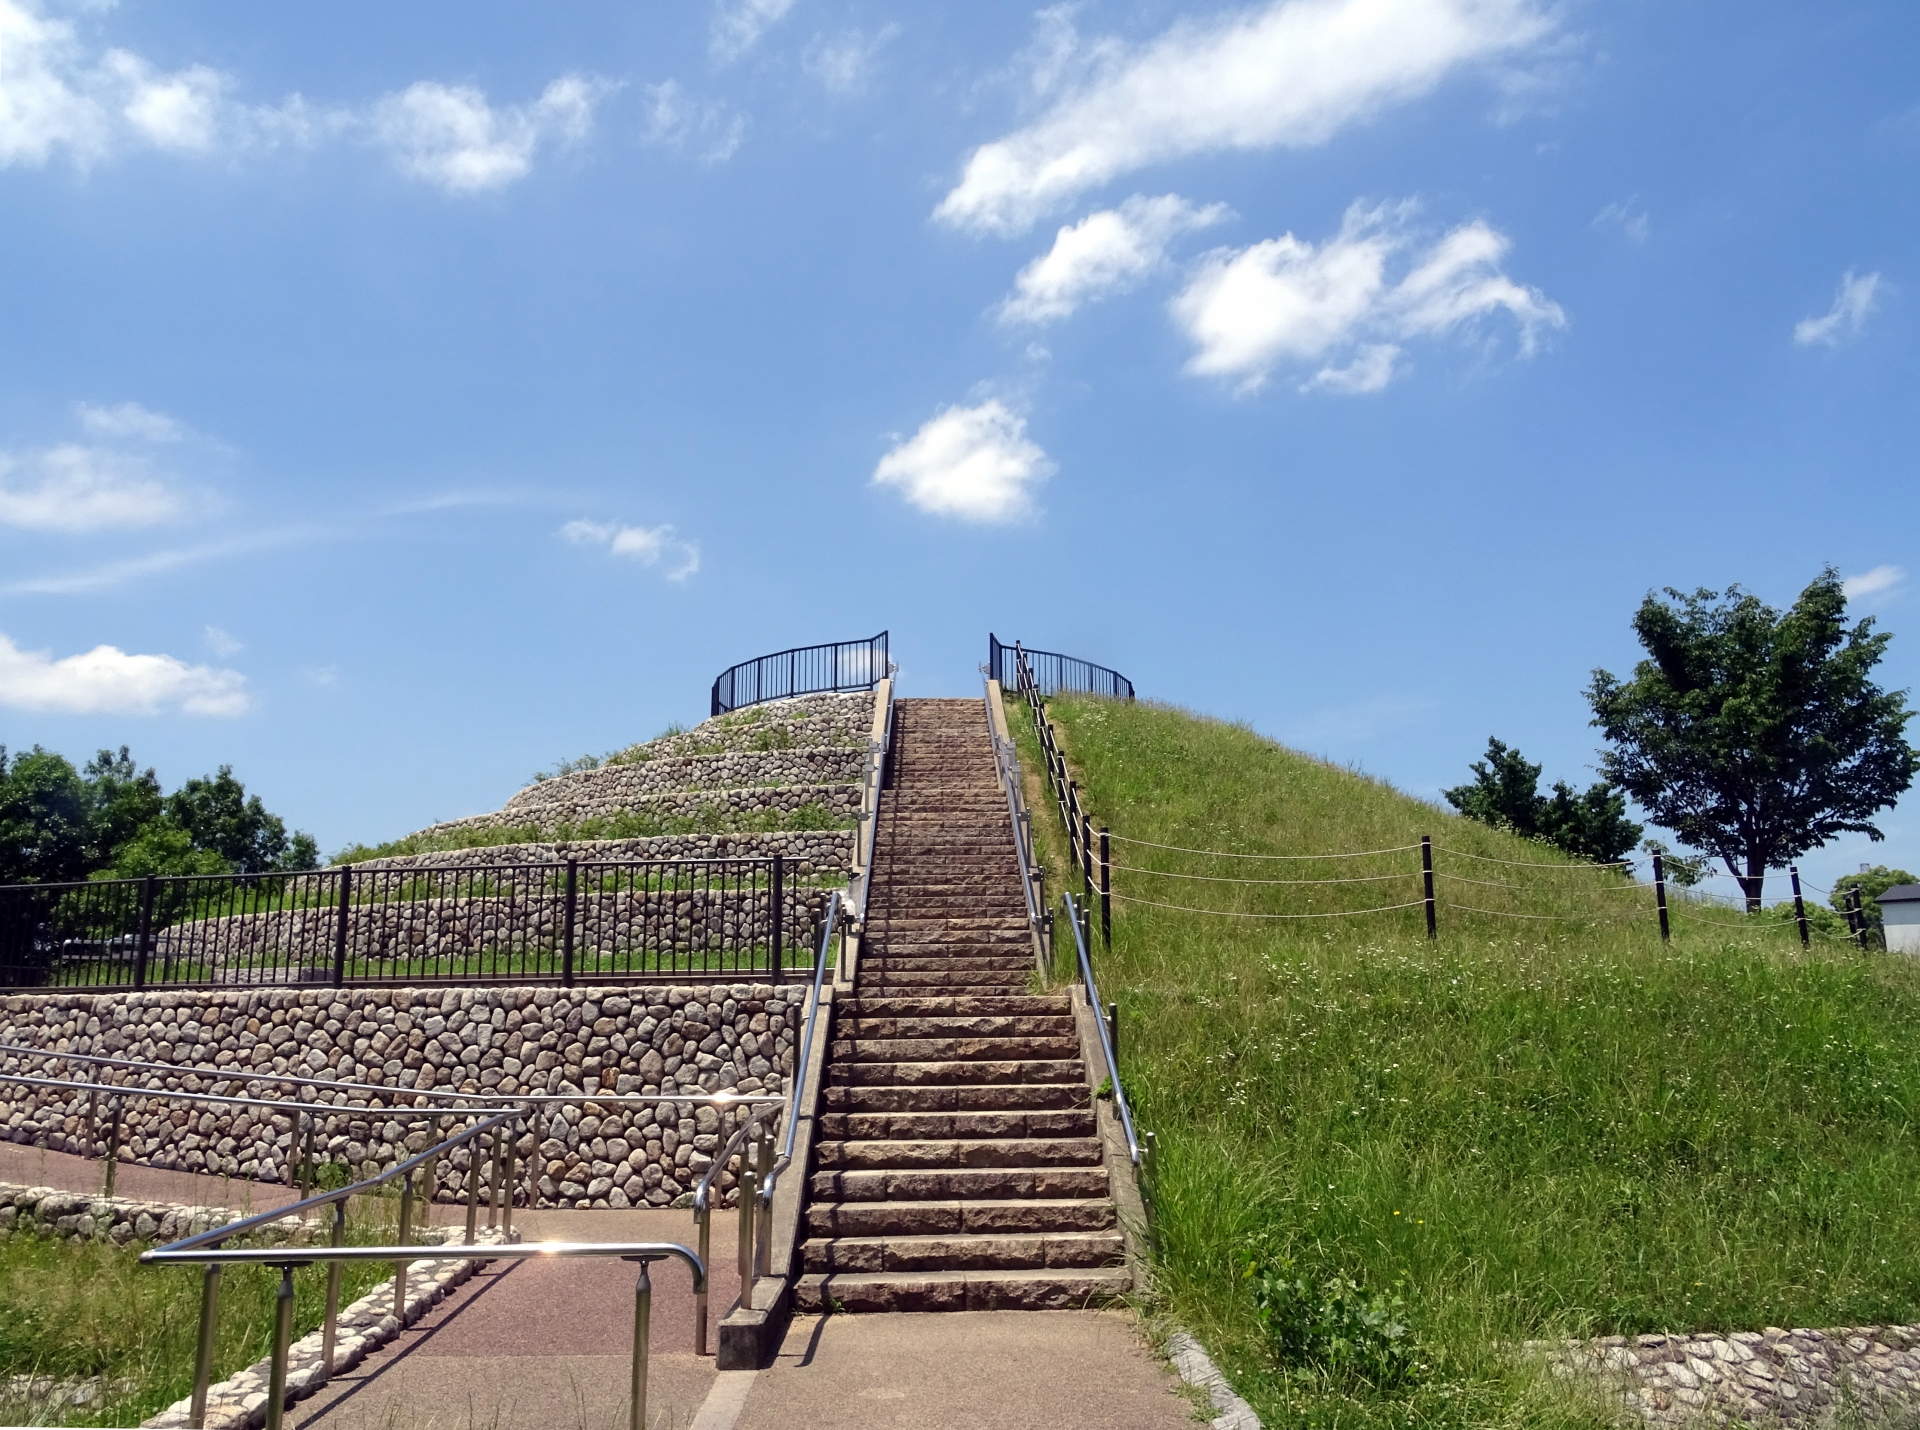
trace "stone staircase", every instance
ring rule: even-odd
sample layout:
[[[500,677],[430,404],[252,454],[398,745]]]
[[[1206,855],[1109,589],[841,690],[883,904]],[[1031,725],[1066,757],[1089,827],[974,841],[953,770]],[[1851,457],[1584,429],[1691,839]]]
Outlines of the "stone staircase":
[[[801,1310],[898,1311],[1077,1308],[1111,1299],[1131,1288],[1068,993],[1033,994],[1031,946],[1006,800],[996,779],[982,701],[922,699],[897,701],[893,786],[881,795],[867,927],[853,996],[837,1000],[811,1178],[797,1305]]]

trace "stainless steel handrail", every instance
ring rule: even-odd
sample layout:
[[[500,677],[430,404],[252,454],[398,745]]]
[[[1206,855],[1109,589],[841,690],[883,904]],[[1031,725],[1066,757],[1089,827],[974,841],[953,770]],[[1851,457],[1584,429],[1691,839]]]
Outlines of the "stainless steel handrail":
[[[1051,961],[1051,935],[1047,925],[1044,895],[1034,882],[1038,866],[1032,843],[1030,819],[1024,806],[1016,748],[1010,738],[1003,742],[994,731],[990,697],[982,696],[988,707],[989,739],[994,751],[997,773],[1007,798],[1030,925],[1038,947],[1047,961]],[[1050,967],[1042,971],[1050,974]]]
[[[869,744],[868,756],[863,771],[862,813],[856,837],[857,895],[853,902],[852,921],[856,929],[863,931],[872,879],[873,853],[877,838],[878,806],[892,745],[895,707],[889,692],[882,738]]]
[[[773,1199],[779,1177],[791,1164],[800,1118],[800,1100],[804,1093],[814,1027],[821,1005],[823,979],[839,916],[841,898],[836,891],[829,901],[821,939],[816,955],[810,1002],[796,1047],[782,1150],[771,1168],[767,1169],[755,1191],[759,1204],[759,1232],[755,1237],[754,1278],[768,1273],[771,1252]],[[750,1287],[742,1287],[742,1305],[750,1302]]]
[[[699,1253],[704,1262],[710,1254],[712,1201],[715,1182],[733,1156],[760,1126],[767,1114],[755,1114],[743,1119],[726,1144],[714,1155],[695,1192],[693,1205]],[[737,1208],[742,1222],[738,1242],[740,1249],[740,1277],[743,1303],[751,1286],[754,1237],[752,1224],[757,1211],[753,1194],[757,1172],[743,1152],[740,1174],[737,1180]],[[702,1355],[708,1354],[709,1315],[706,1293],[703,1289],[697,1294],[696,1351]],[[752,1141],[758,1146],[760,1139],[755,1134]]]
[[[1072,930],[1086,993],[1099,1033],[1102,1050],[1107,1065],[1115,1102],[1127,1140],[1130,1160],[1137,1168],[1141,1161],[1141,1149],[1123,1087],[1110,1029],[1103,1012],[1080,919],[1070,893],[1063,893],[1062,897],[1066,910],[1068,923]]]
[[[674,1256],[688,1263],[697,1296],[704,1299],[708,1279],[704,1260],[687,1247],[667,1242],[596,1243],[541,1242],[483,1247],[408,1246],[186,1250],[178,1244],[145,1252],[139,1259],[144,1264],[203,1264],[212,1276],[224,1265],[263,1264],[281,1269],[266,1408],[266,1430],[282,1430],[286,1398],[287,1363],[291,1340],[294,1269],[317,1262],[329,1264],[330,1286],[337,1287],[337,1267],[344,1262],[372,1260],[522,1260],[537,1257],[616,1257],[640,1263],[636,1287],[629,1417],[630,1430],[645,1430],[651,1302],[650,1262]],[[196,1424],[204,1422],[204,1391],[197,1390]]]

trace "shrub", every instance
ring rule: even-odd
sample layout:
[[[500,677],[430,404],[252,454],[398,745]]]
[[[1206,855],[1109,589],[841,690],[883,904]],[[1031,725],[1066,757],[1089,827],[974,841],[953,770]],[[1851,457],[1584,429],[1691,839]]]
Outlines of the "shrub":
[[[1359,1380],[1380,1388],[1400,1384],[1416,1370],[1416,1346],[1406,1321],[1406,1306],[1397,1282],[1393,1293],[1370,1291],[1344,1273],[1315,1278],[1302,1273],[1288,1257],[1254,1256],[1243,1262],[1243,1276],[1250,1286],[1256,1318],[1276,1367],[1291,1374],[1323,1377],[1342,1382]]]

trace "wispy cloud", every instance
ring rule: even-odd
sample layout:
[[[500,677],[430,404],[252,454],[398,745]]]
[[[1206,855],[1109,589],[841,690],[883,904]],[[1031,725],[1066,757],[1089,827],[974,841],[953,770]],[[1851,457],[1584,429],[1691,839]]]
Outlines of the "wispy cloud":
[[[181,519],[196,503],[175,486],[155,475],[141,457],[100,447],[66,443],[37,452],[19,454],[0,452],[0,526],[73,533],[157,525]]]
[[[214,560],[339,538],[341,532],[319,527],[299,527],[266,532],[189,547],[169,549],[56,574],[19,579],[0,586],[0,594],[74,594],[110,588],[136,579],[160,574]]]
[[[728,160],[746,139],[748,118],[720,101],[691,98],[677,80],[668,80],[645,88],[650,100],[648,121],[642,137],[650,144],[687,153],[703,163],[716,164]]]
[[[912,504],[930,513],[978,522],[1003,522],[1021,518],[1032,511],[1032,490],[1054,472],[1055,465],[1040,446],[1025,436],[1025,420],[998,399],[989,399],[976,406],[946,408],[882,457],[873,474],[874,485],[897,487]]]
[[[722,64],[731,63],[755,45],[766,31],[781,20],[794,6],[796,0],[717,0],[710,28],[710,50],[715,60]]]
[[[1860,574],[1843,577],[1843,595],[1850,601],[1872,601],[1892,594],[1903,586],[1907,577],[1905,569],[1896,565],[1882,564]]]
[[[1637,194],[1627,200],[1606,204],[1593,219],[1594,227],[1618,227],[1626,237],[1636,244],[1643,243],[1650,237],[1651,229],[1650,217],[1640,203]]]
[[[1857,336],[1876,306],[1883,279],[1878,272],[1860,275],[1849,269],[1844,276],[1831,309],[1822,316],[1804,319],[1794,327],[1794,342],[1802,346],[1836,346]]]
[[[818,36],[807,46],[802,62],[806,71],[832,94],[852,94],[863,88],[879,53],[899,32],[898,25],[888,24],[870,36],[857,28],[833,37]]]
[[[206,643],[218,657],[227,658],[239,652],[244,647],[239,640],[218,626],[207,625],[204,632]]]
[[[1067,317],[1082,303],[1126,290],[1164,264],[1168,244],[1178,235],[1219,222],[1230,212],[1224,203],[1198,208],[1174,194],[1153,198],[1134,196],[1118,207],[1089,215],[1078,223],[1060,228],[1050,251],[1030,263],[1016,278],[1015,291],[999,307],[1002,321],[1040,323]]]
[[[1426,93],[1463,66],[1516,52],[1548,35],[1552,25],[1540,0],[1281,0],[1202,22],[1183,20],[1135,52],[1104,42],[1091,78],[1072,86],[1035,122],[974,151],[960,179],[935,210],[938,218],[959,228],[1002,233],[1017,233],[1076,196],[1148,165],[1211,152],[1319,145],[1350,125]],[[1054,55],[1054,73],[1071,71],[1071,54]]]
[[[0,634],[0,704],[18,709],[78,714],[152,714],[171,708],[198,715],[235,716],[245,713],[250,704],[244,677],[237,671],[189,664],[169,655],[130,654],[105,643],[84,653],[55,660],[49,652],[20,650],[5,634]]]
[[[75,410],[84,428],[90,433],[103,437],[157,444],[178,443],[190,435],[186,426],[176,418],[129,400],[112,406],[78,403]]]
[[[536,151],[544,144],[572,145],[591,133],[594,107],[615,86],[596,78],[571,73],[550,83],[537,100],[525,105],[494,107],[479,89],[421,81],[378,102],[371,122],[376,139],[391,152],[400,171],[457,195],[499,188],[525,177],[531,170]]]
[[[1256,389],[1281,365],[1318,365],[1303,387],[1349,393],[1379,392],[1395,377],[1405,341],[1446,336],[1502,313],[1518,325],[1521,353],[1532,353],[1540,330],[1565,326],[1565,313],[1539,290],[1518,285],[1500,269],[1511,242],[1482,221],[1470,222],[1421,247],[1411,224],[1414,206],[1355,206],[1349,209],[1339,234],[1317,246],[1288,234],[1238,250],[1222,249],[1202,260],[1171,308],[1175,320],[1196,347],[1188,372],[1234,379],[1242,392]],[[1390,279],[1389,264],[1408,254],[1402,277]]]
[[[663,578],[677,583],[699,571],[700,553],[697,545],[679,537],[673,525],[663,525],[652,528],[579,519],[566,523],[557,534],[573,544],[602,548],[613,556],[634,561],[649,568],[660,568]]]

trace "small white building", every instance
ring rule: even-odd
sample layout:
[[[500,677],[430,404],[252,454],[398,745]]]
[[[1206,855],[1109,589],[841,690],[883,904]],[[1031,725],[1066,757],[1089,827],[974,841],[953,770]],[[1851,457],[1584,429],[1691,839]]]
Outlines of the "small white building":
[[[1920,883],[1892,886],[1880,894],[1876,900],[1881,910],[1887,947],[1892,952],[1920,954]]]

